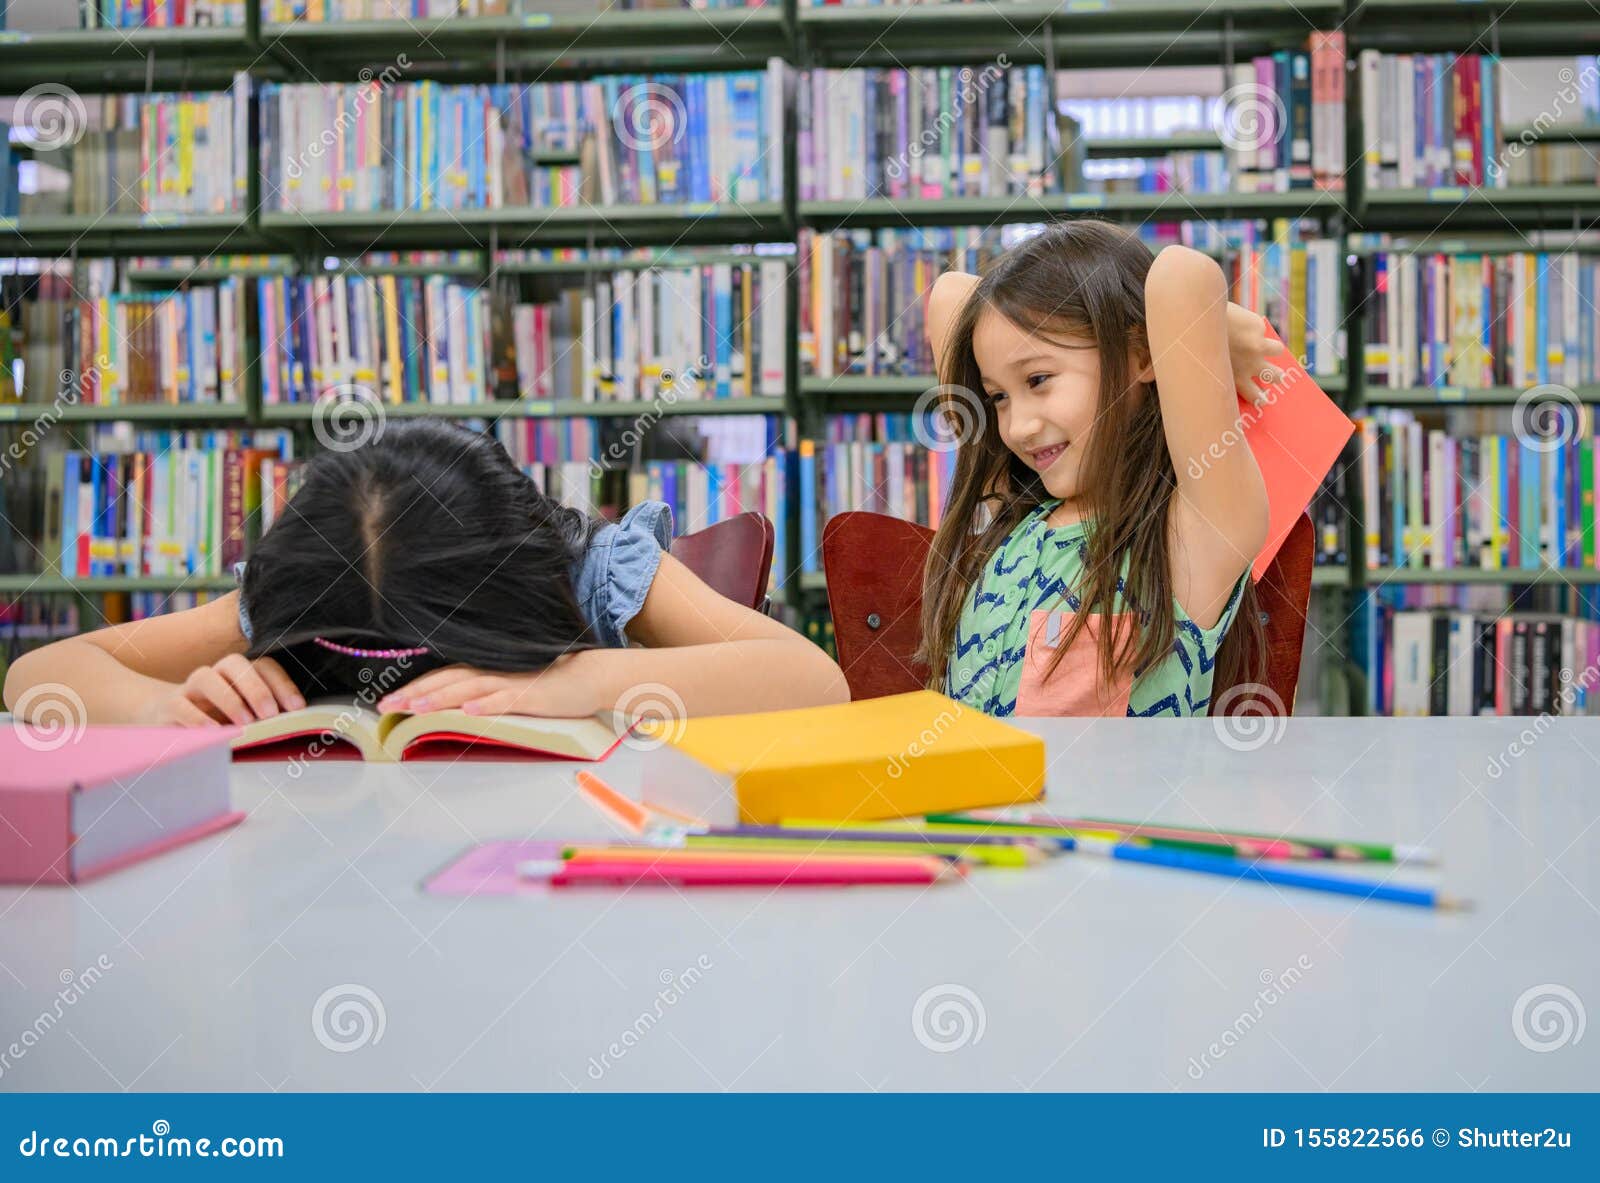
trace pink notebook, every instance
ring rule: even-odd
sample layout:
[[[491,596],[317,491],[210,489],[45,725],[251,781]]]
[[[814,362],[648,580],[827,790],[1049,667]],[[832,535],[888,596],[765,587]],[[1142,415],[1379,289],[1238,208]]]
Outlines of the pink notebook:
[[[519,864],[532,860],[560,860],[563,849],[573,843],[547,840],[498,840],[473,847],[424,882],[424,890],[430,894],[453,896],[536,894],[546,890],[546,882],[522,877],[517,870]]]
[[[236,824],[245,815],[230,808],[230,745],[237,728],[86,727],[77,737],[18,724],[0,729],[0,883],[78,883]]]

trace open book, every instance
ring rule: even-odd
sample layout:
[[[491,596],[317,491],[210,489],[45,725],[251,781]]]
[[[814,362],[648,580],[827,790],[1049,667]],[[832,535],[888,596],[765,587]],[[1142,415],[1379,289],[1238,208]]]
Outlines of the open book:
[[[236,759],[280,759],[300,754],[323,758],[392,762],[405,760],[470,758],[500,760],[534,757],[551,757],[590,761],[603,759],[628,731],[620,716],[614,723],[611,712],[583,718],[550,718],[512,715],[480,716],[453,709],[414,715],[402,712],[379,713],[349,699],[316,700],[304,708],[248,724],[232,745]]]

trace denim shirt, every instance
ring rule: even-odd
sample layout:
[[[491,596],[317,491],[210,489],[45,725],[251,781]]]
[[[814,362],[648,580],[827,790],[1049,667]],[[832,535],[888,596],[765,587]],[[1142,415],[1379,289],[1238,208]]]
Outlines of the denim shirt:
[[[628,647],[625,627],[640,611],[660,563],[662,554],[669,550],[672,536],[672,509],[665,501],[647,500],[629,509],[618,522],[606,524],[595,532],[585,552],[569,568],[581,613],[602,646],[610,648]],[[247,640],[252,639],[250,622],[241,596],[238,608],[240,629]],[[232,568],[236,581],[242,586],[246,562],[238,562]]]

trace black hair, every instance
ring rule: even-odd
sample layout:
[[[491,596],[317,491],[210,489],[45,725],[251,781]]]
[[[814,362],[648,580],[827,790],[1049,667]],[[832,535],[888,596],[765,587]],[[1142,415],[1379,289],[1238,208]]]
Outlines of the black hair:
[[[370,690],[386,692],[432,668],[459,663],[499,671],[533,671],[562,655],[598,645],[581,612],[569,569],[603,522],[546,496],[491,435],[445,421],[418,419],[384,422],[376,438],[354,449],[322,451],[307,464],[299,490],[259,541],[247,563],[240,594],[253,634],[247,657],[274,656],[306,694]],[[427,647],[427,655],[400,659],[349,657],[312,642],[316,636],[359,650]]]

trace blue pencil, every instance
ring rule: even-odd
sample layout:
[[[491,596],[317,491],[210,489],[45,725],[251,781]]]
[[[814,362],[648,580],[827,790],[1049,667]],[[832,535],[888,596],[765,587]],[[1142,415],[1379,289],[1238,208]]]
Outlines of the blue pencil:
[[[1102,857],[1236,878],[1249,879],[1280,886],[1300,888],[1431,908],[1459,910],[1467,907],[1466,902],[1440,895],[1430,889],[1395,886],[1370,880],[1327,875],[1232,857],[1189,852],[1130,843],[1117,843],[1102,839],[1079,838],[1065,841],[1064,848]]]

